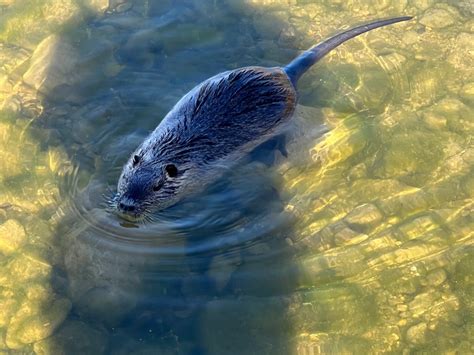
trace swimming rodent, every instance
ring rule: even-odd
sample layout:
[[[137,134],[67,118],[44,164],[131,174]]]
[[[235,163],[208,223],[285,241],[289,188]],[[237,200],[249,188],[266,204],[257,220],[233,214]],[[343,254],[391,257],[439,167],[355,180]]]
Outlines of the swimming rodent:
[[[117,193],[113,201],[113,206],[121,217],[130,220],[139,220],[148,216],[151,211],[161,210],[176,203],[189,194],[201,189],[212,182],[226,169],[250,151],[273,136],[277,135],[293,115],[297,102],[296,86],[299,79],[310,67],[332,50],[349,39],[376,28],[412,19],[408,16],[376,21],[344,31],[326,40],[304,52],[284,67],[267,68],[255,66],[241,68],[221,73],[201,83],[183,97],[179,101],[151,134],[136,150],[125,165],[118,182]]]

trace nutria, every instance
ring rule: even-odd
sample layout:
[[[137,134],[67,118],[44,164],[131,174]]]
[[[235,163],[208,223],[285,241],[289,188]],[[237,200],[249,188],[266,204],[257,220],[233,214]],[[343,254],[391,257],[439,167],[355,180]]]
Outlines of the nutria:
[[[304,52],[285,67],[267,68],[255,66],[241,68],[221,73],[201,83],[183,97],[179,101],[151,134],[136,150],[125,165],[118,183],[118,191],[113,204],[119,214],[126,219],[136,220],[142,218],[152,211],[163,209],[174,204],[186,196],[213,182],[223,171],[259,145],[278,134],[293,115],[298,99],[296,88],[298,80],[310,67],[332,50],[349,39],[376,28],[411,19],[411,17],[399,17],[385,20],[380,20],[344,31],[328,39]]]

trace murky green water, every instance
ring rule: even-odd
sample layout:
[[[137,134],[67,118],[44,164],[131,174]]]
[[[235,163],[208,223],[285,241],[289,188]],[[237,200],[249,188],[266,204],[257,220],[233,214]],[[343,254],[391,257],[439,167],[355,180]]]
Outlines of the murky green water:
[[[406,0],[402,1],[216,0],[147,1],[95,0],[0,0],[0,354],[187,354],[450,353],[474,353],[474,225],[473,221],[474,163],[474,6],[471,1]],[[415,14],[415,20],[373,31],[340,47],[307,73],[300,85],[300,105],[288,143],[289,158],[269,149],[255,153],[199,196],[195,196],[161,214],[158,223],[132,228],[107,211],[106,205],[127,157],[179,98],[199,82],[219,72],[247,65],[283,66],[300,51],[344,27],[376,18]]]

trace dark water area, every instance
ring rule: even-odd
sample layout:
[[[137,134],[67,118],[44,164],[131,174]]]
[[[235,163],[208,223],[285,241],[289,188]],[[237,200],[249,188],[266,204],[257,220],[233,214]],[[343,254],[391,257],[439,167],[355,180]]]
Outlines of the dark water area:
[[[473,294],[473,110],[473,8],[468,1],[295,1],[291,0],[69,1],[0,2],[0,354],[225,354],[470,353],[474,352]],[[414,14],[415,20],[376,30],[343,45],[306,74],[299,88],[300,104],[287,134],[288,158],[270,143],[257,148],[204,190],[153,216],[152,223],[124,222],[108,207],[122,169],[130,155],[182,96],[202,81],[218,73],[248,65],[284,66],[298,53],[339,30],[371,19]]]

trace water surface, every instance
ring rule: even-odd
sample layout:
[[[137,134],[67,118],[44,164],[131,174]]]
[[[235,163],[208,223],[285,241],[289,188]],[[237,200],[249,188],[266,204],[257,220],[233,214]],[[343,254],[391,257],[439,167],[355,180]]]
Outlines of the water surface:
[[[473,198],[474,9],[469,1],[298,1],[288,0],[164,1],[44,0],[0,1],[0,353],[43,354],[187,354],[474,353]],[[217,73],[247,65],[277,66],[285,64],[301,51],[341,29],[376,18],[414,14],[415,20],[373,31],[341,46],[308,72],[300,83],[300,106],[288,134],[288,158],[268,145],[249,155],[204,192],[156,215],[154,223],[127,224],[106,209],[124,162],[179,98],[201,81]]]

